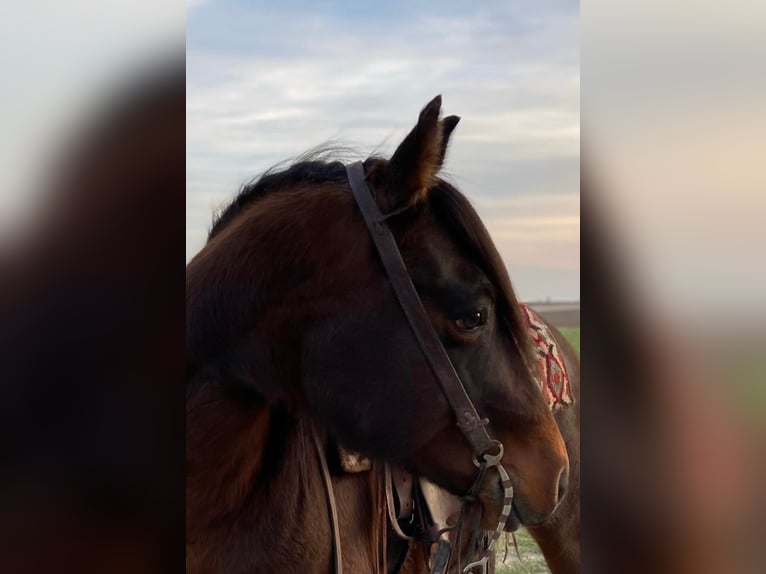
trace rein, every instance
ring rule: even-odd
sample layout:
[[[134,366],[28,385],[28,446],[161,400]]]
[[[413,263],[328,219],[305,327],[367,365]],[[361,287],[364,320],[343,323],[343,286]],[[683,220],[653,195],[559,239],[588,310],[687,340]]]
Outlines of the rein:
[[[489,419],[480,417],[434,329],[418,295],[392,233],[386,222],[389,215],[382,214],[366,183],[366,176],[362,162],[356,162],[346,166],[347,175],[354,198],[364,219],[384,267],[386,274],[415,337],[440,386],[443,393],[456,417],[457,425],[471,447],[474,464],[478,467],[477,477],[467,496],[463,498],[463,505],[475,502],[475,496],[487,471],[494,467],[499,472],[504,493],[504,504],[498,525],[480,559],[465,565],[462,573],[470,574],[476,571],[486,573],[489,558],[511,512],[513,489],[508,474],[500,462],[504,452],[502,443],[490,437],[486,427],[489,423]],[[446,562],[443,569],[432,570],[433,574],[446,571]],[[464,511],[457,527],[462,530]],[[478,522],[473,530],[478,533]]]
[[[334,570],[335,574],[342,574],[343,570],[342,563],[342,555],[340,535],[340,528],[336,501],[330,473],[326,458],[325,450],[315,427],[313,427],[312,434],[316,448],[323,479],[331,521],[333,536],[334,562]]]

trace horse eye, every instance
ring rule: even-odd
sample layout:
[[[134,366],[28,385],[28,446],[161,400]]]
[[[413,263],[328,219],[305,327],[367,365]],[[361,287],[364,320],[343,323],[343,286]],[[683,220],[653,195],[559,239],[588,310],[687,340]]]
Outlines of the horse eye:
[[[486,323],[486,319],[484,310],[479,310],[470,313],[463,317],[456,319],[455,323],[460,330],[467,332],[472,332],[477,330]]]

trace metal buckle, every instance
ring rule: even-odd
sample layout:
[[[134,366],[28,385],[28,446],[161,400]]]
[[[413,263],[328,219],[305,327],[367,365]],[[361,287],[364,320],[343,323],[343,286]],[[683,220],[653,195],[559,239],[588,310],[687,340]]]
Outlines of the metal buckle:
[[[488,467],[497,466],[502,458],[504,453],[504,448],[502,443],[497,440],[493,440],[492,442],[494,446],[496,446],[498,450],[496,454],[493,455],[488,453],[483,454],[484,464]],[[482,463],[477,460],[476,456],[473,457],[473,462],[476,467],[480,467]]]

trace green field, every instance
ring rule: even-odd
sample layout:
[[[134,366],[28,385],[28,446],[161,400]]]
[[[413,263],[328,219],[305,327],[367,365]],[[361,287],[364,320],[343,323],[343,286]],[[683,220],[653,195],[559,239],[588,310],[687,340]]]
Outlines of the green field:
[[[572,345],[579,355],[580,353],[580,327],[571,328],[573,327],[563,327],[558,329],[568,340]]]
[[[550,572],[535,542],[527,532],[522,529],[515,533],[519,549],[519,557],[517,555],[509,535],[507,557],[504,563],[505,543],[502,537],[498,542],[496,574],[549,574]],[[580,350],[580,328],[559,328],[576,350],[579,356]]]
[[[526,531],[522,529],[516,532],[516,538],[519,550],[519,555],[517,557],[512,538],[508,535],[508,544],[507,557],[504,563],[503,558],[505,554],[505,542],[502,536],[498,543],[496,574],[549,574],[550,572],[543,557],[538,548],[536,543]]]

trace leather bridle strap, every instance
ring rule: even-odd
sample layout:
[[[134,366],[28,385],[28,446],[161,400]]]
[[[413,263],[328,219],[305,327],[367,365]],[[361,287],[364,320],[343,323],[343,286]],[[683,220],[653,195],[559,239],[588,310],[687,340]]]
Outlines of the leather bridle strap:
[[[365,171],[361,161],[345,166],[353,195],[366,223],[389,280],[413,332],[457,419],[457,424],[470,445],[476,460],[491,451],[497,451],[499,443],[491,439],[485,427],[489,420],[480,418],[434,329],[414,286],[394,238],[365,181]]]
[[[335,574],[343,574],[339,519],[332,481],[325,454],[325,449],[315,427],[312,432],[319,460],[326,492],[330,514],[334,548],[334,570]]]
[[[389,521],[394,531],[401,539],[409,541],[413,540],[412,536],[408,535],[404,532],[399,524],[399,519],[402,513],[414,520],[414,510],[412,489],[414,488],[412,475],[407,474],[404,488],[409,490],[408,498],[401,496],[398,485],[394,484],[394,480],[392,474],[392,469],[389,463],[384,463],[384,483],[386,503]],[[395,490],[399,496],[400,506],[400,512],[398,517],[395,509],[394,496]],[[402,480],[402,474],[400,471],[398,479]]]

